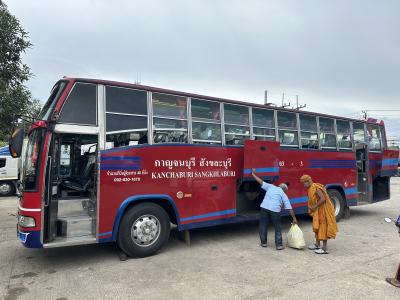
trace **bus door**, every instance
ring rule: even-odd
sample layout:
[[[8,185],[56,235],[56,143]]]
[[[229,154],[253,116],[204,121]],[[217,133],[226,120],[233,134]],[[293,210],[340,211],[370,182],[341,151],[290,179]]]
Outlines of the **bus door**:
[[[244,148],[244,162],[243,181],[252,181],[254,180],[251,174],[252,168],[256,169],[256,172],[258,176],[266,181],[272,182],[279,178],[279,174],[278,155],[280,147],[279,142],[272,141],[256,140],[246,140]]]
[[[278,163],[279,143],[274,141],[252,140],[246,140],[244,147],[244,167],[242,180],[237,197],[236,203],[238,214],[245,216],[251,216],[259,213],[259,207],[265,194],[263,190],[261,190],[259,184],[255,182],[255,181],[251,174],[252,168],[256,169],[257,175],[265,181],[273,183],[279,176],[279,167]]]
[[[367,144],[360,143],[356,145],[356,155],[357,177],[358,202],[371,202],[371,198],[372,199],[369,187],[371,179],[370,176],[369,169],[368,148]]]
[[[45,242],[49,242],[53,241],[56,237],[57,233],[57,225],[58,203],[58,191],[60,183],[61,183],[58,176],[58,165],[59,157],[60,139],[55,137],[51,144],[49,154],[47,158],[47,165],[45,183],[46,181],[45,204],[45,231],[44,238]]]
[[[96,227],[97,193],[97,157],[98,153],[97,149],[98,139],[97,135],[62,133],[54,133],[48,158],[46,183],[47,189],[47,194],[45,206],[45,214],[46,228],[45,241],[46,243],[86,237],[91,239],[95,234]]]

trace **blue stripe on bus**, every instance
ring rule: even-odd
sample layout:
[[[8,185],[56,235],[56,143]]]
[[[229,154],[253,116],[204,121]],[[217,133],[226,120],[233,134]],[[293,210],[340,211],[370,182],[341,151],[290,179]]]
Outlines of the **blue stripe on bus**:
[[[308,197],[306,196],[302,196],[304,197],[300,197],[289,199],[291,204],[297,204],[301,203],[308,202]]]
[[[140,161],[141,158],[138,156],[102,156],[99,158],[103,161],[112,160],[125,160]]]
[[[106,232],[98,234],[96,235],[99,237],[108,235],[112,235],[112,231],[108,231],[110,232]]]
[[[100,168],[100,170],[134,170],[141,170],[141,166],[139,165],[107,165],[105,166],[101,165]]]
[[[346,197],[348,195],[356,194],[358,193],[358,189],[355,187],[353,188],[347,188],[344,190],[345,192]]]
[[[205,214],[199,215],[183,218],[180,219],[181,222],[193,220],[206,218],[210,217],[226,215],[236,213],[236,209],[231,209],[229,210],[219,211]]]
[[[279,171],[279,167],[269,167],[265,168],[255,168],[257,173],[278,173]],[[252,169],[244,169],[244,174],[251,174]]]
[[[310,160],[310,168],[352,168],[356,166],[356,161],[354,160]]]
[[[399,161],[399,159],[397,158],[385,158],[387,159],[383,159],[382,164],[382,166],[396,166],[397,168]]]

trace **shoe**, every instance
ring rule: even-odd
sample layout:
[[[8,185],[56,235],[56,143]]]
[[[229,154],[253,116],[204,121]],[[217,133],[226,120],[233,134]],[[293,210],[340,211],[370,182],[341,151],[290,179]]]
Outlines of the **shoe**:
[[[265,243],[260,243],[260,246],[263,247],[267,247],[267,244]]]
[[[386,278],[386,281],[390,284],[398,288],[400,288],[400,283],[397,279],[393,278]]]
[[[318,249],[317,248],[314,252],[314,253],[319,254],[328,254],[330,253],[321,248]]]
[[[315,244],[312,244],[308,246],[308,249],[311,250],[316,250],[321,248],[319,246]]]
[[[284,246],[278,246],[277,245],[276,250],[283,250],[284,248]]]

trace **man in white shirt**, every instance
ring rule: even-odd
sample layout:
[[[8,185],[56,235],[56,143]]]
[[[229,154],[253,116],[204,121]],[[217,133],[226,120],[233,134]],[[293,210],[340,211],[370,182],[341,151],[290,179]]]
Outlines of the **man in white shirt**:
[[[282,207],[289,210],[290,216],[291,214],[293,224],[297,224],[297,220],[289,200],[285,193],[289,190],[285,183],[281,183],[278,187],[274,185],[265,182],[255,174],[255,169],[252,169],[252,175],[254,178],[261,186],[266,192],[265,196],[260,206],[261,209],[260,214],[260,238],[262,247],[267,247],[267,236],[269,224],[271,220],[274,225],[275,229],[275,245],[277,250],[281,250],[284,249],[282,240],[281,223],[281,213]]]

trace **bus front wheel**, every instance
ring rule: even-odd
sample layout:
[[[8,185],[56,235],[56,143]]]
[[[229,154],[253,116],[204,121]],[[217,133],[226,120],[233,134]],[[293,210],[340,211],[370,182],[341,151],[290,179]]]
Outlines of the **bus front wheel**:
[[[334,189],[329,189],[328,192],[328,194],[334,206],[336,219],[338,221],[343,218],[345,210],[345,202],[341,193],[338,191]]]
[[[125,253],[132,257],[144,257],[152,255],[159,251],[168,241],[170,232],[170,223],[169,216],[162,207],[153,203],[143,203],[134,206],[127,211],[124,215],[121,222],[118,237],[118,245]]]

